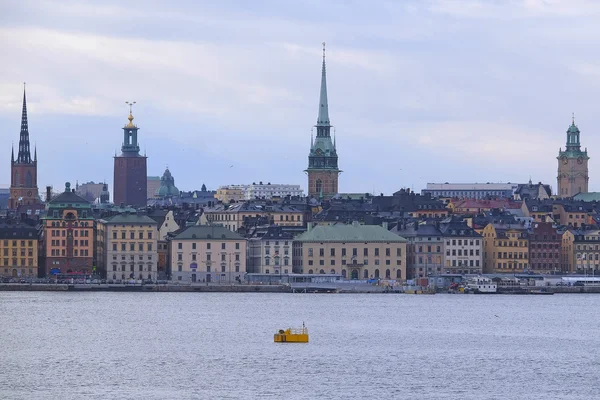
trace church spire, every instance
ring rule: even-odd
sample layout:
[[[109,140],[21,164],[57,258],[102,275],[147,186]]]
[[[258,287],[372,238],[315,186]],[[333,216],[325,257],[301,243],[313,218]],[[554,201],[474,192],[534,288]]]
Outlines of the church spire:
[[[319,109],[317,123],[317,127],[329,127],[330,125],[328,110],[327,86],[326,81],[326,73],[325,50],[325,42],[323,42],[323,51],[322,72],[320,94]]]
[[[14,142],[11,146],[11,163],[14,163]]]
[[[17,159],[17,163],[31,163],[31,159],[29,137],[28,127],[27,112],[26,99],[25,82],[24,85],[23,102],[22,111],[21,130],[20,135],[18,155]]]

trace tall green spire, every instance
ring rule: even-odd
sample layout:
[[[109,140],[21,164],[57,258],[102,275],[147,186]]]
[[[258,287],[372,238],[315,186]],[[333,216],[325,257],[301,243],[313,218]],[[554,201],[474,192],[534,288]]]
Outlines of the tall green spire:
[[[319,127],[326,126],[330,126],[330,123],[328,111],[327,86],[326,83],[326,73],[325,50],[325,42],[323,42],[323,51],[322,72],[320,94],[319,109],[318,113],[317,126]]]

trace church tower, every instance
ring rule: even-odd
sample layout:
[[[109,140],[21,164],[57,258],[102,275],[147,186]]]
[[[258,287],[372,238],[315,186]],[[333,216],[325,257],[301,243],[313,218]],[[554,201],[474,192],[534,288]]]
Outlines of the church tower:
[[[325,48],[325,43],[323,43],[323,57],[319,109],[316,127],[317,133],[316,139],[311,136],[311,146],[308,159],[308,167],[305,171],[308,176],[308,196],[318,198],[330,198],[334,196],[338,193],[338,177],[341,172],[338,167],[338,159],[334,137],[332,142],[331,131],[332,126],[329,121],[326,77]]]
[[[119,157],[115,153],[114,162],[114,187],[113,194],[114,204],[118,205],[123,204],[127,206],[140,207],[145,207],[147,203],[147,157],[139,154],[140,149],[138,143],[138,132],[139,128],[133,123],[132,106],[136,102],[128,103],[130,106],[130,113],[128,117],[129,123],[123,127],[123,133],[124,137]]]
[[[567,140],[565,152],[559,149],[558,162],[558,174],[557,178],[558,188],[558,196],[563,197],[571,197],[579,193],[587,193],[589,177],[588,174],[588,161],[587,148],[582,152],[580,142],[580,132],[574,121],[574,116],[572,123],[567,132]]]
[[[14,155],[14,148],[12,149],[11,160],[11,177],[10,196],[8,202],[9,209],[16,209],[20,205],[27,205],[36,204],[40,202],[39,194],[37,184],[37,152],[35,149],[33,159],[31,159],[26,100],[26,93],[24,88],[21,125],[18,153],[16,161]]]

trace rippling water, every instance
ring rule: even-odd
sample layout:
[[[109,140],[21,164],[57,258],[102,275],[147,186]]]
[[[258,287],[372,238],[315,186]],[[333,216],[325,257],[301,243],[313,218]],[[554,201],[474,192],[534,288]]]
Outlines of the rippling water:
[[[421,399],[600,399],[600,318],[599,295],[510,296],[438,295],[247,294],[173,293],[78,293],[0,292],[0,399],[228,399],[251,398],[295,399],[364,399],[368,398]],[[305,320],[310,332],[310,344],[276,344],[271,340],[276,329],[300,325]]]

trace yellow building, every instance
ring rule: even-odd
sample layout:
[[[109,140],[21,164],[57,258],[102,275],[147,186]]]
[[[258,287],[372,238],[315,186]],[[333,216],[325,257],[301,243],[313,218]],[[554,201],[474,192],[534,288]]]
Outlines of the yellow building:
[[[15,223],[4,223],[0,224],[0,277],[13,278],[34,278],[38,277],[38,234],[36,228],[25,224],[13,222]]]
[[[219,201],[225,203],[230,203],[231,201],[236,202],[243,201],[245,197],[244,190],[242,186],[238,185],[231,185],[227,186],[222,186],[217,189],[217,193],[215,194],[215,198]]]
[[[571,273],[575,271],[575,232],[572,230],[567,230],[562,234],[561,247],[561,268],[562,272]]]
[[[313,227],[309,224],[309,230],[296,238],[293,243],[293,269],[295,273],[316,274],[338,274],[347,279],[355,280],[374,279],[386,279],[402,281],[406,279],[406,252],[407,240],[395,234],[380,226],[372,225],[361,225],[354,223],[350,225],[321,225]]]
[[[527,229],[520,224],[507,224],[489,223],[483,230],[484,252],[484,273],[511,273],[524,272],[528,267],[529,262],[528,258],[529,248],[529,233]]]
[[[568,268],[565,272],[597,276],[600,272],[600,230],[594,229],[591,230],[579,231],[569,230],[563,234],[563,258],[566,268]]]
[[[230,204],[218,204],[214,207],[206,208],[198,224],[219,224],[234,232],[244,225],[247,218],[263,218],[267,220],[269,224],[283,226],[304,226],[304,215],[302,211],[292,206],[274,203],[269,204],[265,203],[242,202]]]

